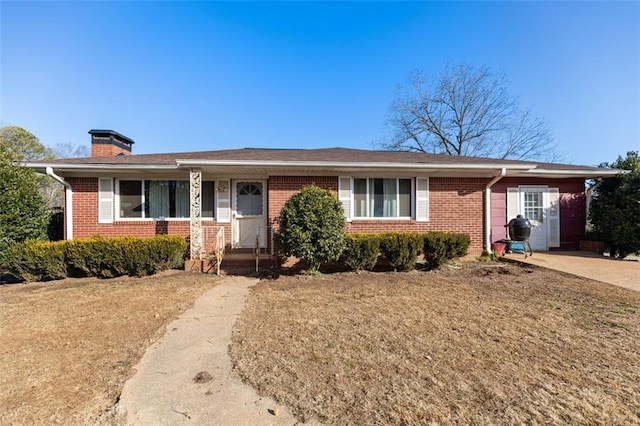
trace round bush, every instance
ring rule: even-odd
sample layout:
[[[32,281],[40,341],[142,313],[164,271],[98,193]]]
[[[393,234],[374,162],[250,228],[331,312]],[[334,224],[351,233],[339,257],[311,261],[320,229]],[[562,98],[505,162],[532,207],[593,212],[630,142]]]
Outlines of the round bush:
[[[305,261],[311,271],[317,270],[322,263],[338,260],[345,247],[345,217],[343,208],[337,197],[333,192],[312,185],[302,188],[301,192],[295,194],[285,203],[278,220],[279,227],[274,237],[280,251],[286,256],[295,256]]]

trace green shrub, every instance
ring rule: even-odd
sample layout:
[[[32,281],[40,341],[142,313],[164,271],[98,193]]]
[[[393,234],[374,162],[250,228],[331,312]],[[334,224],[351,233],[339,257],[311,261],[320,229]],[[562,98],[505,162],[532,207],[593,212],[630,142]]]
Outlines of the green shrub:
[[[399,232],[381,233],[380,240],[380,246],[382,253],[393,268],[400,271],[407,271],[413,269],[416,263],[416,259],[423,245],[423,239],[422,235],[418,233]]]
[[[107,278],[125,275],[138,276],[149,275],[166,269],[179,267],[184,260],[187,249],[187,244],[184,238],[177,236],[160,235],[152,238],[120,237],[107,239],[102,237],[70,241],[67,250],[67,260],[74,274]]]
[[[346,236],[346,247],[343,253],[342,258],[343,263],[350,269],[355,271],[362,270],[373,270],[377,262],[378,257],[380,253],[380,236],[376,234],[351,234]]]
[[[26,281],[44,281],[60,279],[67,277],[67,269],[64,256],[64,242],[52,242],[33,240],[29,240],[22,242],[9,245],[6,251],[5,262],[5,267],[14,275],[20,279]]]
[[[40,242],[32,241],[28,243],[11,245],[5,257],[6,266],[9,271],[20,278],[28,281],[58,279],[68,276],[93,276],[101,278],[107,278],[125,275],[140,276],[152,274],[165,269],[179,267],[184,260],[187,249],[187,242],[183,237],[163,235],[151,238],[122,237],[112,238],[96,237],[69,241],[51,242]]]
[[[423,252],[425,260],[429,269],[433,269],[438,268],[445,263],[450,260],[464,256],[466,253],[471,241],[469,236],[466,234],[447,232],[433,231],[424,235],[424,243]]]
[[[114,269],[123,269],[113,265],[113,260],[114,256],[110,253],[113,249],[113,243],[109,243],[108,239],[101,237],[93,237],[93,238],[73,240],[67,242],[65,253],[67,263],[69,267],[70,275],[75,276],[92,276],[104,278],[118,275],[111,272]]]
[[[38,178],[34,170],[20,165],[15,162],[21,159],[12,149],[2,135],[0,135],[0,257],[12,244],[30,240],[47,240],[47,226],[49,222],[49,212],[38,188]],[[4,127],[0,130],[9,128]]]
[[[316,271],[322,263],[338,260],[345,247],[345,218],[343,209],[335,193],[312,185],[301,188],[301,192],[295,194],[285,203],[278,220],[279,227],[274,236],[279,250],[286,256],[294,256],[304,260],[312,271]]]

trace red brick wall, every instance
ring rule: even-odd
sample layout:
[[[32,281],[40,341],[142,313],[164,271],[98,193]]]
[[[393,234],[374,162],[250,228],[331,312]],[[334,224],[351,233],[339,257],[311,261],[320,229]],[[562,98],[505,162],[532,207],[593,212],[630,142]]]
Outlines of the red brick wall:
[[[355,219],[346,226],[349,233],[360,232],[369,232],[376,233],[390,231],[408,231],[425,232],[431,230],[441,230],[468,233],[471,237],[470,253],[478,254],[482,252],[483,234],[483,191],[488,179],[459,178],[430,178],[430,222],[417,222],[413,220]],[[273,225],[287,199],[304,186],[313,183],[320,187],[337,192],[338,188],[338,177],[300,177],[274,176],[269,178],[268,188],[269,194],[269,223]]]
[[[491,240],[494,241],[508,237],[505,226],[507,215],[507,188],[522,185],[537,185],[558,188],[560,195],[560,249],[578,249],[580,239],[584,236],[586,220],[586,201],[584,179],[580,178],[563,179],[505,178],[496,183],[492,188],[491,211]]]
[[[268,198],[267,202],[268,206],[268,223],[273,226],[286,202],[293,194],[298,192],[305,186],[313,184],[321,188],[330,190],[336,192],[338,191],[338,178],[334,177],[318,176],[314,177],[306,176],[271,176],[268,180]]]
[[[418,231],[441,230],[468,233],[471,237],[470,253],[476,254],[482,252],[483,234],[483,189],[488,179],[460,178],[444,178],[432,177],[430,181],[430,222],[418,222],[411,220],[385,220],[357,219],[348,224],[348,232]],[[189,236],[189,220],[169,220],[165,222],[158,222],[150,220],[126,221],[116,221],[112,224],[98,224],[97,203],[98,178],[68,178],[69,183],[73,186],[74,238],[90,237],[95,235],[110,236],[126,235],[148,237],[162,233]],[[267,207],[269,224],[273,225],[286,201],[304,186],[311,184],[337,192],[338,188],[338,177],[286,176],[273,176],[268,179],[268,194]],[[203,221],[203,226],[224,226],[227,244],[231,243],[231,224],[218,224],[214,221]]]
[[[68,178],[67,181],[73,186],[73,238],[79,238],[91,237],[98,235],[108,237],[123,236],[150,237],[161,234],[178,235],[188,237],[190,233],[190,219],[161,221],[147,220],[136,220],[116,221],[114,215],[114,224],[98,224],[98,178]],[[225,238],[228,244],[231,240],[231,228],[230,223],[220,224],[213,220],[202,220],[202,227],[225,226]],[[215,244],[209,241],[204,241],[205,245]]]
[[[111,157],[116,156],[119,154],[130,155],[131,152],[118,146],[111,144],[103,144],[93,143],[91,146],[91,157]]]

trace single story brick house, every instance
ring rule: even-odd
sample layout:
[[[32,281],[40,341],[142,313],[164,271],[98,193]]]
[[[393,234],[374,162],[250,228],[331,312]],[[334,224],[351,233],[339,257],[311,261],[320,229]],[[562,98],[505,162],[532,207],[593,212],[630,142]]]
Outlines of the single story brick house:
[[[212,236],[207,230],[224,228],[226,245],[231,248],[254,248],[257,241],[265,250],[271,247],[270,233],[286,200],[305,185],[313,184],[336,192],[344,207],[348,232],[418,231],[441,230],[463,232],[471,236],[470,253],[491,250],[491,242],[506,238],[505,223],[520,213],[535,224],[530,241],[534,250],[575,249],[584,233],[586,214],[585,180],[615,175],[617,170],[586,166],[388,151],[376,151],[341,148],[311,149],[247,149],[132,155],[134,141],[112,130],[91,130],[92,157],[86,158],[60,159],[28,162],[26,166],[53,177],[65,186],[65,235],[67,239],[95,236],[151,236],[162,233],[189,236],[193,258],[201,257]]]

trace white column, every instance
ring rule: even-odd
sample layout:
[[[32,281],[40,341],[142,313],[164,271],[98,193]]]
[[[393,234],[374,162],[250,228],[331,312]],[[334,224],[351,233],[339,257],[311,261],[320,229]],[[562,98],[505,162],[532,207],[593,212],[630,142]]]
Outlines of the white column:
[[[190,169],[190,244],[191,260],[201,260],[203,253],[203,244],[201,220],[201,183],[202,175],[200,169]]]

